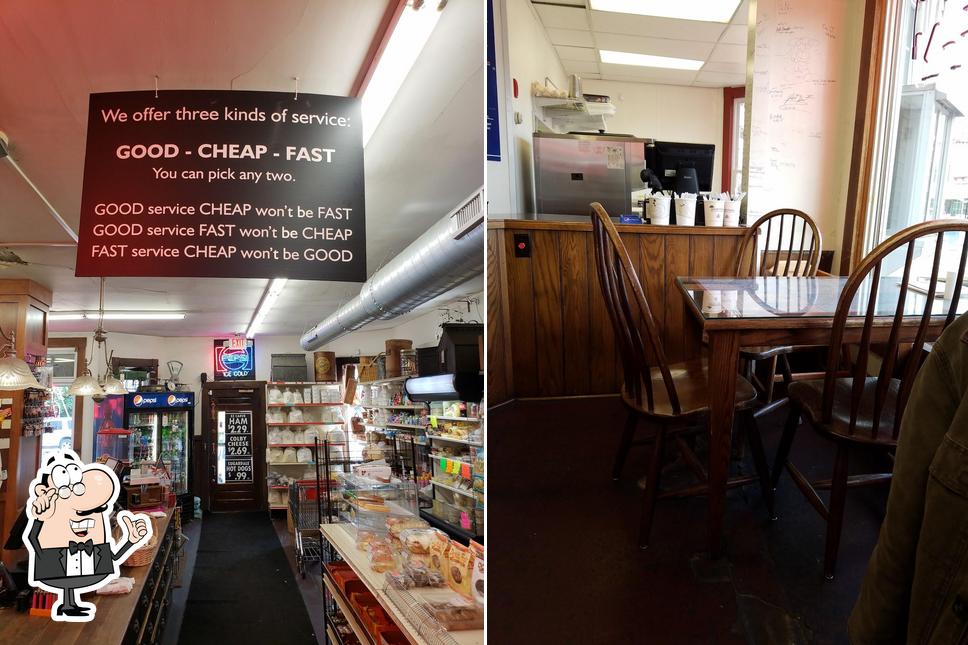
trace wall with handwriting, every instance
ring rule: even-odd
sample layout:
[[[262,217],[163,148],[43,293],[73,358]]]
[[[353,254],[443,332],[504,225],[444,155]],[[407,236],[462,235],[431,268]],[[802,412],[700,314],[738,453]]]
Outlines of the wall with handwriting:
[[[824,249],[839,252],[842,237],[853,132],[864,8],[863,0],[759,0],[755,5],[755,37],[753,41],[753,77],[749,100],[748,221],[778,207],[792,207],[805,211],[816,220],[824,238]]]

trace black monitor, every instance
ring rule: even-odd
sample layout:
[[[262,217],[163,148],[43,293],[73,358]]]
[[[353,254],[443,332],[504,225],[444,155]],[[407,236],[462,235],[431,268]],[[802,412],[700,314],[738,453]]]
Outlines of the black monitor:
[[[712,191],[712,180],[715,151],[715,145],[656,141],[653,146],[645,148],[646,167],[652,169],[658,177],[664,190],[675,190],[679,168],[695,168],[698,181],[698,190],[703,191]]]

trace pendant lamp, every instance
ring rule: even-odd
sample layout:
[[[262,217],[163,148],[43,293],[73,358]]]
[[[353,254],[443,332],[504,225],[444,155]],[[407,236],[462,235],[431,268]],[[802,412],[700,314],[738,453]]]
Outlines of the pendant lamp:
[[[0,329],[0,334],[6,342],[0,348],[0,390],[6,391],[19,390],[30,388],[44,389],[34,376],[30,368],[25,361],[17,357],[15,351],[15,335],[13,331],[9,336]]]
[[[68,394],[79,396],[104,396],[104,391],[95,377],[91,373],[87,368],[84,373],[76,379],[68,388]]]

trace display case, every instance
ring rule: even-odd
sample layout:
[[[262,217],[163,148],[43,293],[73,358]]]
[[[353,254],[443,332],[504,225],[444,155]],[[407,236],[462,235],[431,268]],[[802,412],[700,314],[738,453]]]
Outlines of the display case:
[[[96,438],[95,454],[99,457],[108,456],[122,462],[128,462],[131,455],[131,431],[120,429],[110,429],[97,431]]]
[[[428,408],[426,404],[411,401],[405,393],[404,384],[409,377],[403,376],[360,383],[358,387],[358,408],[364,427],[367,444],[364,456],[371,459],[385,458],[397,475],[413,478],[419,485],[426,485],[430,478],[430,466],[427,460],[427,428],[429,423]]]
[[[484,421],[480,406],[475,403],[456,401],[431,401],[430,406],[429,422],[427,437],[430,447],[429,460],[431,467],[432,507],[421,512],[421,516],[456,539],[466,542],[472,539],[480,541],[484,533]]]
[[[183,497],[178,502],[188,504],[187,496],[191,493],[191,472],[190,455],[194,416],[194,394],[190,392],[162,392],[158,393],[137,393],[125,395],[125,429],[130,432],[127,459],[132,467],[137,468],[143,463],[154,464],[159,460],[163,461],[171,476],[172,493]]]

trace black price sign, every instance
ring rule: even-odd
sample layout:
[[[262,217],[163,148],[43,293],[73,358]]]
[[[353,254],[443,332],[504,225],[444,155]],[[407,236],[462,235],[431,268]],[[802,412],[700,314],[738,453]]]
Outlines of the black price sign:
[[[359,99],[354,98],[294,93],[198,90],[91,94],[76,270],[76,276],[139,276],[287,278],[362,282],[366,279],[363,156]]]
[[[226,412],[224,420],[225,438],[225,482],[249,482],[253,481],[252,417],[252,412]]]
[[[253,457],[226,457],[225,466],[225,476],[226,482],[249,482],[253,481]]]

